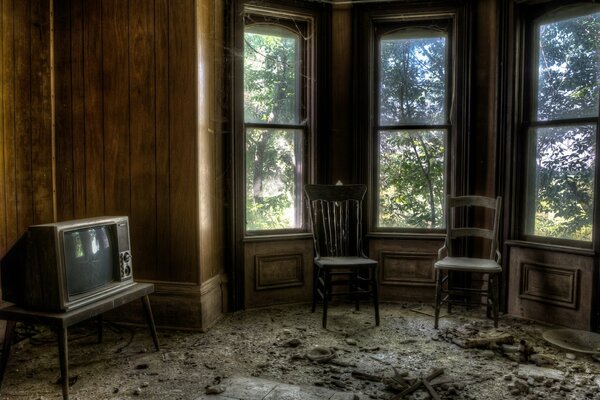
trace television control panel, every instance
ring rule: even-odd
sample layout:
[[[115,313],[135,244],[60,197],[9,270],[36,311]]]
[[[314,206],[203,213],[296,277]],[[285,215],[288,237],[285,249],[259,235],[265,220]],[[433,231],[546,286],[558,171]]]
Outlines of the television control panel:
[[[132,271],[131,255],[130,251],[122,251],[119,256],[120,266],[120,272],[121,280],[125,280],[131,277]]]

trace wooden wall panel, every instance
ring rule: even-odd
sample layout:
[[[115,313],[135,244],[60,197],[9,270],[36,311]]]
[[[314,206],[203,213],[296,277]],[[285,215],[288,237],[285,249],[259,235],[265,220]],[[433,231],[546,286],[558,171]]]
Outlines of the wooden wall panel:
[[[435,294],[435,283],[433,265],[437,257],[437,251],[443,244],[443,238],[437,239],[433,238],[428,239],[371,238],[369,242],[369,256],[379,261],[379,272],[380,294],[382,301],[400,302],[411,301],[427,302],[433,303]]]
[[[70,26],[72,30],[71,41],[71,61],[68,65],[69,69],[62,71],[57,70],[55,74],[55,81],[71,82],[72,97],[72,130],[70,135],[66,132],[57,131],[55,137],[72,136],[73,179],[72,183],[73,207],[73,217],[80,218],[88,215],[86,204],[86,178],[87,180],[85,147],[86,129],[84,107],[86,103],[86,95],[84,81],[84,27],[83,0],[74,0],[70,2],[66,0],[55,4],[55,7],[71,7],[71,21],[65,21],[64,28]],[[62,196],[70,193],[57,192],[58,203],[62,203]],[[61,220],[70,218],[59,214],[57,219]],[[59,32],[63,27],[55,26]],[[57,97],[55,101],[59,102],[63,100]],[[61,117],[57,114],[56,119]],[[70,155],[64,154],[65,158]],[[57,160],[58,164],[62,160]]]
[[[12,129],[13,123],[12,97],[14,96],[14,89],[12,89],[12,82],[13,74],[11,73],[12,67],[12,13],[13,0],[2,0],[0,3],[1,10],[0,21],[1,19],[0,34],[2,45],[0,48],[1,58],[0,68],[2,72],[0,75],[1,86],[0,99],[1,118],[0,135],[1,144],[0,153],[0,254],[5,255],[10,239],[8,229],[9,224],[8,211],[8,198],[11,194],[12,187],[10,187],[8,178],[10,173],[11,167],[9,160],[10,151],[9,133]]]
[[[169,89],[170,175],[170,216],[171,266],[198,265],[198,220],[197,197],[200,189],[197,185],[197,130],[197,101],[196,92],[198,88],[196,75],[197,71],[196,45],[195,2],[191,0],[169,2],[169,58]],[[198,268],[170,268],[170,280],[198,282],[200,278]]]
[[[82,44],[83,48],[84,132],[84,146],[73,151],[81,151],[85,158],[85,211],[86,216],[104,215],[105,198],[104,185],[104,155],[105,147],[103,109],[103,66],[102,9],[103,3],[95,0],[83,0],[83,40]],[[63,80],[67,77],[56,77]]]
[[[4,255],[7,250],[30,224],[49,222],[53,220],[54,213],[53,204],[52,125],[51,121],[49,0],[1,0],[0,5],[0,149],[0,256]]]
[[[153,250],[157,247],[157,218],[147,218],[157,214],[157,197],[156,144],[157,138],[155,85],[147,83],[155,81],[155,57],[147,58],[147,54],[155,54],[154,8],[151,2],[140,0],[129,0],[129,70],[130,78],[129,97],[131,106],[129,120],[131,157],[128,156],[131,173],[131,202],[132,206],[130,213],[132,220],[136,221],[131,230],[132,237],[137,245],[137,262],[144,266],[144,271],[149,276],[160,276]]]
[[[14,6],[14,48],[15,90],[14,105],[15,113],[14,136],[15,154],[16,216],[16,224],[17,234],[22,233],[33,220],[33,211],[32,172],[32,161],[30,148],[32,147],[31,136],[31,86],[32,82],[31,47],[31,1],[15,1]]]
[[[120,0],[103,0],[101,18],[101,58],[102,108],[101,112],[104,147],[102,164],[104,181],[102,194],[105,202],[103,213],[113,215],[130,214],[131,207],[130,200],[131,183],[130,179],[132,152],[130,152],[130,111],[134,104],[130,102],[129,88],[131,81],[129,66],[129,33],[128,2]]]
[[[75,215],[74,204],[74,166],[72,113],[73,101],[73,80],[58,79],[54,81],[55,93],[55,131],[61,133],[55,137],[56,172],[57,192],[61,193],[60,200],[56,205],[57,213],[63,219],[73,219]],[[54,39],[60,46],[55,46],[54,57],[54,66],[55,74],[59,76],[69,76],[63,71],[70,71],[72,58],[76,62],[76,57],[72,57],[72,43],[76,43],[75,32],[82,32],[75,26],[71,26],[71,7],[65,6],[56,6],[54,12],[54,24],[55,28]],[[71,74],[72,79],[75,74]]]
[[[594,255],[584,250],[567,252],[556,249],[536,248],[524,243],[519,242],[509,244],[508,273],[509,282],[508,293],[508,313],[520,317],[586,330],[592,329],[593,315],[592,295],[594,290]]]
[[[58,219],[64,219],[121,214],[130,215],[135,278],[158,281],[200,284],[198,227],[197,142],[197,118],[196,23],[195,2],[191,0],[172,2],[165,0],[55,0],[55,41],[61,45],[56,48],[56,113],[57,197]]]
[[[51,167],[53,163],[51,150],[53,145],[52,134],[52,101],[50,63],[50,28],[49,9],[50,5],[48,1],[31,1],[31,50],[40,49],[36,57],[31,57],[31,143],[31,153],[32,163],[31,172],[33,200],[33,221],[48,222],[54,220],[53,197],[53,171]]]
[[[245,307],[250,308],[298,302],[308,302],[312,299],[313,247],[312,238],[276,241],[265,241],[247,242],[244,247],[245,283]]]
[[[353,139],[354,135],[352,118],[353,112],[352,94],[354,90],[352,64],[353,28],[352,5],[335,5],[332,12],[331,23],[331,59],[330,75],[332,80],[331,85],[331,109],[332,113],[331,122],[331,135],[328,143],[327,160],[317,160],[318,165],[328,168],[327,181],[322,183],[335,183],[339,180],[345,183],[356,183],[356,159],[357,149]]]

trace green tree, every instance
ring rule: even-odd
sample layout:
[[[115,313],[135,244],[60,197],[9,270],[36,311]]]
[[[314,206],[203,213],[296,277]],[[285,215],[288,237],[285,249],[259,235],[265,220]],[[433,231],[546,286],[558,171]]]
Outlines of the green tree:
[[[535,210],[530,211],[535,217],[532,233],[537,235],[590,241],[592,237],[594,174],[596,159],[596,126],[585,121],[577,123],[577,119],[598,117],[600,85],[600,13],[570,18],[540,24],[537,38],[538,54],[537,95],[534,110],[534,120],[551,122],[565,120],[574,121],[569,125],[559,124],[555,126],[530,128],[535,138],[536,151],[534,185]]]
[[[380,43],[379,76],[379,122],[381,127],[391,127],[379,131],[379,227],[436,228],[443,227],[444,172],[446,131],[431,126],[446,124],[446,40],[444,34],[418,30],[414,31],[399,31],[384,36]],[[424,125],[430,127],[421,129],[400,129],[404,125]]]
[[[297,166],[301,159],[302,132],[296,129],[269,128],[269,124],[299,124],[300,106],[298,93],[299,65],[299,35],[277,26],[256,24],[247,26],[245,34],[244,67],[244,100],[245,122],[256,124],[245,129],[246,230],[281,229],[292,228],[298,225],[296,207]]]

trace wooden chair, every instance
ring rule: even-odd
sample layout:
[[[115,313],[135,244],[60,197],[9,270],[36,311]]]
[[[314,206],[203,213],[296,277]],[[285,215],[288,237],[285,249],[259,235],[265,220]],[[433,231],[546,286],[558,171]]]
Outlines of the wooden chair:
[[[435,316],[434,328],[438,328],[439,313],[442,303],[447,303],[449,313],[453,304],[469,304],[469,295],[474,294],[486,297],[487,315],[490,316],[490,310],[493,310],[494,326],[498,327],[499,301],[499,281],[502,270],[501,265],[501,255],[498,249],[498,231],[501,206],[501,197],[493,198],[477,196],[466,196],[456,197],[448,196],[446,203],[446,218],[447,236],[444,246],[438,250],[438,260],[434,265],[436,272]],[[479,207],[492,210],[492,229],[469,226],[461,226],[455,223],[458,211],[468,209],[472,207]],[[463,247],[468,243],[469,238],[483,238],[490,243],[489,258],[462,257],[457,255],[459,246],[455,239],[461,239]],[[453,272],[480,273],[488,276],[488,282],[487,289],[474,288],[467,284],[461,285],[465,287],[456,287],[451,276]],[[463,211],[462,217],[467,216]]]
[[[362,203],[366,190],[366,185],[306,185],[304,189],[310,217],[310,222],[313,235],[315,253],[313,277],[313,289],[312,312],[315,311],[318,296],[323,302],[322,326],[326,329],[328,303],[333,295],[350,295],[355,302],[355,308],[359,310],[359,297],[368,295],[373,298],[376,326],[380,324],[377,276],[377,261],[369,258],[364,254],[362,247]],[[348,291],[332,290],[335,285],[347,285]]]

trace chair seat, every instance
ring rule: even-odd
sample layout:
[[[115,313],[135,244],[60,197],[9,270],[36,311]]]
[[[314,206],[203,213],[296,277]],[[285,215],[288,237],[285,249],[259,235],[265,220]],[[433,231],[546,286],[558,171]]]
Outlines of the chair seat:
[[[446,257],[441,260],[436,262],[433,266],[437,269],[471,272],[490,273],[499,273],[502,271],[502,267],[493,260],[487,259],[464,257]]]
[[[322,268],[352,267],[359,267],[372,266],[377,265],[377,261],[369,258],[363,257],[354,256],[352,257],[325,257],[315,258],[314,262],[318,266]]]

